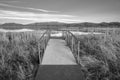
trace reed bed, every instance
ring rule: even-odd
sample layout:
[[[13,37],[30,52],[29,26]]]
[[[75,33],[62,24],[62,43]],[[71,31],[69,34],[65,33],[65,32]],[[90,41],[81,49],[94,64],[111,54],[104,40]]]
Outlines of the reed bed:
[[[88,35],[82,35],[76,36],[80,42],[80,61],[79,65],[80,64],[82,68],[85,73],[86,80],[120,80],[120,36],[119,32],[120,34],[120,29],[109,29],[109,30],[107,29],[104,34],[98,35],[92,35],[94,34]]]
[[[34,31],[32,32],[24,32],[16,33],[12,32],[4,33],[0,33],[0,80],[33,80],[35,76],[37,68],[38,68],[38,64],[40,63],[39,61],[39,57],[38,53],[41,52],[43,46],[41,44],[40,39],[43,33],[43,32],[38,31]]]

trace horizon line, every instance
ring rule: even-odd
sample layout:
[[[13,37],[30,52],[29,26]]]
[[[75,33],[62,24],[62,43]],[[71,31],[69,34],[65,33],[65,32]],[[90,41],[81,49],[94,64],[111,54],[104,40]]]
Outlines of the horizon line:
[[[53,21],[47,21],[49,22],[45,21],[47,22],[37,22],[25,23],[24,24],[15,22],[8,22],[0,23],[0,25],[7,24],[19,24],[23,25],[30,24],[43,23],[59,23],[63,24],[61,23],[68,24],[75,24],[88,23],[98,24],[103,23],[120,23],[120,21],[114,21],[106,22],[108,21],[104,22],[106,21],[100,22],[73,22],[69,23],[65,22]]]

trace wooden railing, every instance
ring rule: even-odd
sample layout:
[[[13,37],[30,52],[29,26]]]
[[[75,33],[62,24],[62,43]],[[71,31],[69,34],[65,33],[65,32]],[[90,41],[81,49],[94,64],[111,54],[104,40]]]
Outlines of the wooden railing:
[[[77,37],[76,39],[76,36],[72,33],[69,31],[64,30],[63,32],[62,30],[63,40],[64,38],[67,44],[70,48],[75,58],[77,63],[80,64],[80,41],[79,41]],[[38,46],[39,50],[39,64],[41,64],[43,56],[44,53],[48,42],[50,38],[51,31],[49,30],[45,32],[39,40],[39,45],[38,43],[39,48]],[[59,33],[59,30],[58,31]]]
[[[63,31],[63,37],[67,43],[67,44],[70,48],[75,58],[77,63],[80,64],[80,40],[79,42],[78,38],[76,38],[74,34],[69,31]]]
[[[50,38],[50,31],[47,31],[44,33],[43,34],[39,40],[38,44],[39,56],[39,64],[41,64],[43,56],[44,53],[48,42]]]

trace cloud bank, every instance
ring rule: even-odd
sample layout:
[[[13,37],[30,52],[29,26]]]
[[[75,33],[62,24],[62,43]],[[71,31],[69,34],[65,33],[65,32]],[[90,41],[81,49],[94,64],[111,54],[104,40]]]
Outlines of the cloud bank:
[[[14,11],[4,10],[0,10],[0,19],[6,19],[13,20],[13,22],[16,20],[24,21],[28,21],[28,23],[31,22],[49,22],[54,21],[61,22],[70,23],[75,22],[79,22],[80,20],[73,19],[77,17],[76,16],[68,15],[56,14],[42,13],[27,12],[22,12]]]
[[[30,10],[43,12],[48,13],[49,12],[50,13],[54,13],[52,12],[56,13],[59,11],[53,11],[42,9],[33,8],[27,7],[23,7],[11,5],[2,3],[0,3],[0,6],[10,7],[14,8],[25,9]]]

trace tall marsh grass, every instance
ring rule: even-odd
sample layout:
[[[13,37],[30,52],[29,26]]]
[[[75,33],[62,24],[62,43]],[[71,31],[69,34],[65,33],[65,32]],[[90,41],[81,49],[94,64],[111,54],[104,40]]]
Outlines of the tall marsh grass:
[[[0,33],[0,80],[31,80],[35,77],[36,71],[38,67],[39,61],[39,55],[38,57],[39,50],[42,50],[37,46],[41,46],[37,44],[40,44],[39,40],[41,36],[43,33],[42,34],[39,30],[38,32],[29,32],[13,33],[10,32],[6,33]]]
[[[116,30],[105,31],[107,32],[105,34],[97,35],[86,35],[76,36],[79,38],[80,42],[80,63],[86,75],[86,80],[120,80],[120,35],[120,31],[116,29]]]

